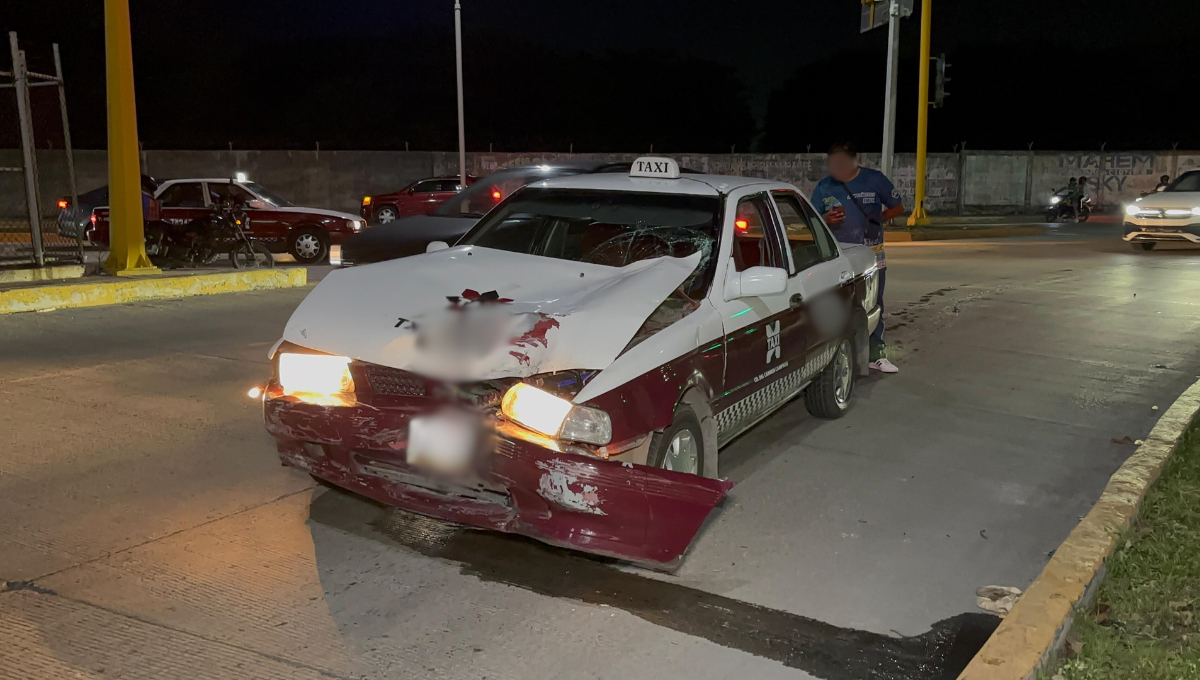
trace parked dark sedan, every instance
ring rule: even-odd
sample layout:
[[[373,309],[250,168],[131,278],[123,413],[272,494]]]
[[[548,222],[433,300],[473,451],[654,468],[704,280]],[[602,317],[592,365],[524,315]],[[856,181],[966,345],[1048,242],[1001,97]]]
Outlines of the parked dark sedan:
[[[59,213],[57,218],[58,230],[60,235],[72,238],[85,235],[88,228],[95,223],[94,212],[96,208],[108,205],[108,185],[100,187],[78,195],[78,204],[73,204],[70,196],[60,197],[57,202]],[[155,178],[147,175],[141,175],[141,185],[143,193],[153,196],[158,189],[159,183]]]
[[[382,224],[354,235],[331,247],[330,263],[339,266],[361,265],[423,253],[430,242],[441,241],[452,244],[473,227],[484,215],[519,188],[540,180],[570,175],[629,171],[630,163],[615,163],[607,161],[573,161],[568,163],[527,165],[501,169],[479,180],[428,214],[409,217]]]

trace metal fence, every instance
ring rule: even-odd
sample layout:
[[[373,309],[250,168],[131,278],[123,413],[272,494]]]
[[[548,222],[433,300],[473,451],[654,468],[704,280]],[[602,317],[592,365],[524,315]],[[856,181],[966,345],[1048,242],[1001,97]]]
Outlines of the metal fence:
[[[68,262],[83,262],[83,236],[89,215],[83,216],[79,210],[60,56],[57,44],[53,44],[54,76],[29,70],[25,52],[19,48],[16,32],[9,32],[9,39],[12,62],[12,71],[0,71],[0,89],[10,90],[15,94],[22,145],[22,165],[18,167],[0,167],[0,174],[10,179],[19,174],[25,200],[25,215],[0,215],[0,267],[29,265],[38,266]],[[56,87],[58,95],[70,189],[66,211],[61,209],[57,218],[50,218],[43,213],[32,121],[33,112],[30,103],[30,90],[37,87]],[[13,186],[19,183],[4,181],[4,185]]]

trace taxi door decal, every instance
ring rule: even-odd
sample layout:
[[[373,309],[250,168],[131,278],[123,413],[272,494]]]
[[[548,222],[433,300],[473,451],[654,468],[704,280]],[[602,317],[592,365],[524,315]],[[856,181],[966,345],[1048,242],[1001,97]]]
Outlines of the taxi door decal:
[[[781,358],[781,348],[780,321],[777,320],[770,324],[765,325],[766,332],[767,344],[766,363],[770,363],[773,358],[777,359]]]

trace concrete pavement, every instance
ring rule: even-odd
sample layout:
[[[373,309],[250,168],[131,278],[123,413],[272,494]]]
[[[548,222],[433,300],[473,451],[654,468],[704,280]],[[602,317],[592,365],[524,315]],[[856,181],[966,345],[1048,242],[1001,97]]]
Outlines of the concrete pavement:
[[[306,475],[278,466],[255,403],[243,395],[267,370],[265,354],[304,290],[259,292],[0,318],[0,409],[6,424],[0,466],[0,577],[11,584],[0,596],[0,677],[356,677],[523,678],[531,677],[848,678],[953,677],[996,621],[974,611],[974,588],[984,584],[1025,586],[1098,495],[1109,475],[1133,449],[1109,440],[1143,437],[1163,408],[1200,374],[1200,250],[1133,252],[1109,226],[1060,225],[1041,238],[889,246],[888,322],[900,375],[859,382],[853,412],[838,422],[813,421],[795,402],[723,450],[722,471],[738,483],[676,575],[658,574],[547,548],[518,538],[464,531],[315,487]]]

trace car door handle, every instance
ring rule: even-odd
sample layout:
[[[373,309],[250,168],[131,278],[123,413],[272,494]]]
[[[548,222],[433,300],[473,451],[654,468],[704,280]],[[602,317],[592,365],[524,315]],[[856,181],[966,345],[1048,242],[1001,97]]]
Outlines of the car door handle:
[[[839,279],[839,283],[844,283],[852,278],[852,272],[845,271],[840,274]]]
[[[794,310],[802,306],[803,302],[802,295],[798,294],[793,294],[790,299],[790,309]]]

